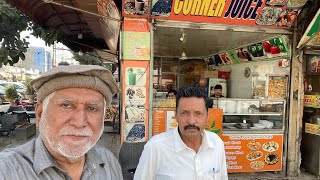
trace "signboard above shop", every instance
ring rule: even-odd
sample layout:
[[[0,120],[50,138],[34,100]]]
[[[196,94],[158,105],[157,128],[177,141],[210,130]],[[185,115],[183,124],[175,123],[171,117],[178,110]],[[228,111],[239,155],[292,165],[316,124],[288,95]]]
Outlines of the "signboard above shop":
[[[123,16],[130,17],[136,17],[147,18],[151,12],[151,18],[155,19],[174,20],[194,22],[214,23],[223,24],[239,25],[262,26],[268,26],[286,28],[290,27],[296,19],[306,1],[304,0],[300,1],[292,0],[251,0],[123,0]]]

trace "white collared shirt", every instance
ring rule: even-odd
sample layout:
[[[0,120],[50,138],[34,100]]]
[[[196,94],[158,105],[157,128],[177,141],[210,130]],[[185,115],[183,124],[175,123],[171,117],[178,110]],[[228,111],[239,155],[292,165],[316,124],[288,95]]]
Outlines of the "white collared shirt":
[[[134,176],[134,180],[211,180],[215,179],[220,180],[227,180],[228,178],[225,155],[224,144],[220,137],[214,133],[206,131],[203,134],[202,143],[198,152],[196,152],[185,144],[182,140],[178,132],[178,128],[152,137],[145,146],[141,156]]]

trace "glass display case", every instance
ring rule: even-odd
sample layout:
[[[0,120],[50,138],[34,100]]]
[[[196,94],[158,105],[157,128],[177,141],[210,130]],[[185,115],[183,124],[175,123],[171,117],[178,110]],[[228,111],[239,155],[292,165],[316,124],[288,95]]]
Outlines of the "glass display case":
[[[223,133],[252,133],[283,133],[284,131],[286,102],[283,100],[259,99],[242,99],[226,98],[222,98],[224,99],[219,99],[214,102],[218,108],[222,108],[224,112],[223,119]]]
[[[284,75],[270,75],[262,74],[260,75],[254,75],[252,79],[252,95],[254,99],[285,99],[287,96],[287,85],[288,77]]]
[[[153,108],[175,108],[176,106],[176,99],[159,98],[158,98],[156,99],[154,99],[153,102]]]

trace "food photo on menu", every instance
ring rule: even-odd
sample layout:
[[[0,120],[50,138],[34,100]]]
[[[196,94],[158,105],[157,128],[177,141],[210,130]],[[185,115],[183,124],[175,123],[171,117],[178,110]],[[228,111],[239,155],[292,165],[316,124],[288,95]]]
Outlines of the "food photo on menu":
[[[128,105],[127,107],[126,105],[125,112],[125,118],[127,122],[144,122],[145,118],[145,109],[144,105]]]
[[[269,141],[262,144],[262,146],[261,147],[261,143],[257,141],[250,141],[247,145],[247,147],[253,151],[246,155],[247,160],[252,161],[249,166],[253,169],[257,170],[261,169],[267,165],[274,165],[278,163],[280,159],[279,155],[274,152],[279,149],[279,145],[277,142],[273,141]],[[260,147],[263,151],[259,151]],[[263,161],[261,161],[261,158],[263,158]]]

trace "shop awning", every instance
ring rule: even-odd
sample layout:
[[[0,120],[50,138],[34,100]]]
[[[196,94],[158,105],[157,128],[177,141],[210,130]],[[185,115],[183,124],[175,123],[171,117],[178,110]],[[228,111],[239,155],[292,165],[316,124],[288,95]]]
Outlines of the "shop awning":
[[[74,51],[80,51],[80,50],[84,52],[88,51],[103,50],[107,53],[110,49],[104,39],[103,31],[101,27],[99,14],[97,4],[97,0],[53,0],[55,1],[47,0],[29,0],[25,1],[17,0],[5,0],[14,6],[19,10],[24,13],[32,20],[42,27],[47,28],[58,28],[62,33],[64,38],[61,42]],[[122,5],[120,1],[115,1],[118,8]],[[79,38],[79,34],[82,34],[82,38]],[[73,7],[73,9],[67,7]]]
[[[278,35],[288,35],[292,33],[287,29],[277,29],[264,27],[227,25],[221,25],[204,23],[200,23],[162,20],[155,21],[154,43],[154,57],[175,57],[180,58],[183,52],[185,52],[186,56],[191,59],[204,58],[216,53],[230,49],[262,41],[266,39],[274,37]],[[182,41],[179,39],[184,36]]]

